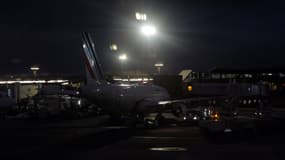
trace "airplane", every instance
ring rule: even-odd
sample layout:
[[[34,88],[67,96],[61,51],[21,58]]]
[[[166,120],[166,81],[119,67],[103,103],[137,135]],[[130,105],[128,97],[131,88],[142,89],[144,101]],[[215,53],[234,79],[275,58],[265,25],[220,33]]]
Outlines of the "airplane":
[[[115,117],[120,117],[122,116],[130,118],[134,118],[138,120],[138,116],[143,119],[147,114],[156,110],[159,103],[161,101],[169,100],[170,98],[169,94],[166,89],[159,86],[153,85],[131,84],[117,84],[108,82],[104,76],[101,67],[101,65],[96,52],[95,47],[90,34],[87,31],[82,34],[84,57],[86,68],[86,85],[81,87],[81,92],[82,96],[91,101],[95,104],[103,108],[107,112],[111,115]]]

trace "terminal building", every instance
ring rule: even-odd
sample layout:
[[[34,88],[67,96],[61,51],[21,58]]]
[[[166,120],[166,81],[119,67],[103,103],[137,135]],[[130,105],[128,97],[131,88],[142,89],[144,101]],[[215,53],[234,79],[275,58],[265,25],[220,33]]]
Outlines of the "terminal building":
[[[251,92],[255,91],[260,94],[265,92],[265,89],[270,94],[283,94],[285,90],[285,69],[246,69],[248,70],[234,69],[214,68],[206,72],[194,72],[191,70],[184,70],[179,73],[183,78],[183,82],[189,85],[195,85],[196,85],[196,91],[200,90],[198,91],[205,90],[200,87],[208,87],[206,88],[212,87],[212,89],[207,89],[207,91],[212,92],[221,92],[223,87],[225,88],[224,84],[242,84],[248,87],[244,89]],[[187,88],[193,90],[193,94],[195,88],[192,86],[192,88]],[[263,88],[256,89],[257,86],[262,86]],[[220,88],[220,91],[215,89]],[[197,90],[197,85],[200,85],[198,88]]]
[[[28,75],[18,75],[20,76],[14,75],[16,76],[4,76],[0,77],[0,91],[5,93],[8,97],[15,99],[17,102],[22,99],[32,97],[38,94],[39,90],[47,86],[52,86],[65,87],[63,86],[70,87],[79,88],[81,83],[84,79],[82,77],[70,76],[63,77],[47,76],[38,76],[36,77]]]

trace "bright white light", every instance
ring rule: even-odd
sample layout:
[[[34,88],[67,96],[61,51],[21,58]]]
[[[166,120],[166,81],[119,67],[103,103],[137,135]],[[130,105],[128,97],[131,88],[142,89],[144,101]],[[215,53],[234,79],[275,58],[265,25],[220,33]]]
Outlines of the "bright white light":
[[[81,100],[78,100],[77,104],[80,106],[81,104]]]
[[[162,63],[157,63],[153,66],[158,67],[163,67],[165,65]]]
[[[63,85],[68,85],[69,83],[68,82],[64,82],[64,83],[61,84]]]
[[[148,36],[152,36],[156,34],[157,32],[155,27],[150,25],[145,25],[147,26],[143,26],[141,29],[141,31],[144,35]]]
[[[129,87],[132,85],[128,84],[121,84],[118,86]]]
[[[51,80],[47,81],[47,83],[63,83],[68,81],[66,80]]]
[[[139,20],[140,20],[141,17],[139,12],[137,12],[136,15],[136,19]]]
[[[147,20],[147,15],[145,14],[143,14],[143,20],[147,21],[145,20]]]
[[[117,51],[118,50],[118,46],[116,44],[112,44],[110,47],[111,51]]]
[[[170,101],[159,101],[158,103],[159,105],[163,105],[170,104],[172,102]]]
[[[32,66],[30,69],[30,70],[35,71],[41,70],[40,69],[40,68],[36,66]]]
[[[112,79],[115,81],[120,81],[129,82],[127,81],[136,82],[143,82],[141,81],[146,82],[151,81],[151,79],[147,78],[133,78],[129,79],[125,78],[127,79],[117,78]]]
[[[147,15],[144,13],[142,13],[136,12],[135,17],[136,15],[136,20],[141,21],[146,21],[147,19]]]
[[[122,54],[119,56],[119,60],[124,61],[128,59],[127,55],[126,54]]]
[[[141,78],[131,78],[130,81],[133,82],[143,81],[143,79]]]
[[[195,115],[193,118],[193,120],[197,120],[198,119]]]
[[[50,81],[42,80],[17,80],[13,81],[0,81],[0,84],[13,84],[17,83],[24,84],[35,84],[50,83],[61,83],[68,82],[68,80],[48,80]]]

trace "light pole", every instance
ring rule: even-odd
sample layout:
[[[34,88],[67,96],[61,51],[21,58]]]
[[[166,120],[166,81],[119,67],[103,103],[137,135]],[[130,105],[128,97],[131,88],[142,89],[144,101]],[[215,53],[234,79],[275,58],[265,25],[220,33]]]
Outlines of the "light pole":
[[[153,65],[157,68],[158,74],[162,73],[161,72],[161,68],[164,67],[164,64],[160,62]]]
[[[34,77],[36,77],[37,76],[37,72],[41,69],[39,68],[41,67],[34,65],[30,67],[30,69],[33,73]]]
[[[146,52],[148,56],[146,56],[144,57],[145,61],[151,60],[152,59],[147,59],[148,57],[155,58],[156,56],[154,44],[155,39],[154,39],[157,33],[157,32],[156,28],[152,25],[148,24],[145,24],[141,26],[140,31],[140,32],[146,39],[144,44],[146,45],[145,49],[145,53]],[[149,67],[144,67],[144,69],[146,69]],[[153,60],[152,64],[154,62]]]
[[[154,41],[152,40],[154,39],[149,39],[157,35],[157,30],[155,26],[149,22],[149,21],[148,17],[146,13],[138,12],[137,11],[135,15],[137,22],[138,20],[140,34],[142,34],[147,40],[145,49],[146,48],[147,48],[146,52],[153,57],[155,57],[155,54],[152,47],[150,40]],[[159,74],[160,74],[161,68],[164,65],[161,63],[156,63],[155,66],[157,69]],[[144,57],[146,58],[146,56]],[[144,60],[146,61],[146,59]]]

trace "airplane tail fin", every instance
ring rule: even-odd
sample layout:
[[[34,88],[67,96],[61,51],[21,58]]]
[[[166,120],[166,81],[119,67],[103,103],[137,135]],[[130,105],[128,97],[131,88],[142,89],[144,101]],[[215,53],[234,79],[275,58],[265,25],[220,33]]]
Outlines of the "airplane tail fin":
[[[105,81],[105,80],[101,67],[101,63],[100,65],[99,60],[97,54],[95,50],[95,47],[90,34],[88,32],[84,32],[82,35],[83,44],[84,56],[85,63],[86,67],[87,83],[91,81],[95,81],[100,82]]]

